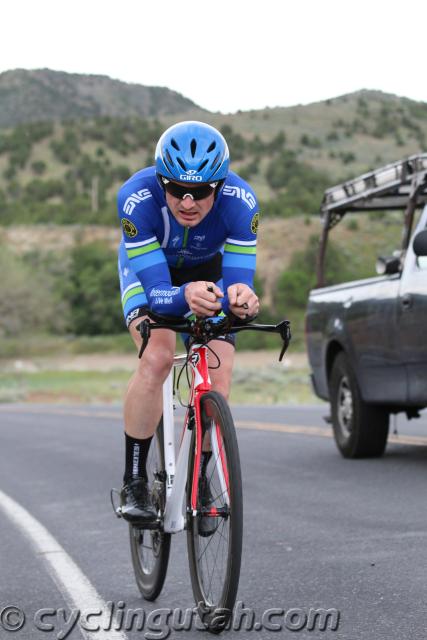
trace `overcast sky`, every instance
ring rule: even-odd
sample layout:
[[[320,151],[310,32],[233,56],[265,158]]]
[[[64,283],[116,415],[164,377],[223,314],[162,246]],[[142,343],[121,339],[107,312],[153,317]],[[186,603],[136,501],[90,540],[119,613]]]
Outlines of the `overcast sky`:
[[[15,0],[1,4],[0,71],[17,68],[33,69],[42,68],[89,74],[101,74],[132,83],[170,87],[211,111],[229,112],[313,102],[364,88],[377,89],[423,101],[427,101],[427,84],[425,80],[427,0],[280,0],[133,0],[114,1],[80,0],[65,3],[57,0]]]

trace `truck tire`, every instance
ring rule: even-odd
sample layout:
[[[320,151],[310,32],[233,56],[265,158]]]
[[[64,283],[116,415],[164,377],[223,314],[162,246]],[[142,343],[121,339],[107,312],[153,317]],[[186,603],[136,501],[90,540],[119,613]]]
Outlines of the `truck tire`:
[[[355,374],[345,353],[341,352],[337,356],[334,361],[329,382],[333,430],[336,443],[341,454],[346,458],[380,457],[384,452],[387,441],[389,425],[389,413],[385,407],[366,404],[362,399]]]

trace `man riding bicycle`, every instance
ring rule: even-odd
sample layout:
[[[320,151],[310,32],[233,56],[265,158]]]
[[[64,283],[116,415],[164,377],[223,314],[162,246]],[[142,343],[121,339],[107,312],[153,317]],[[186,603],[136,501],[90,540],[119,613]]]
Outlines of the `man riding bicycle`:
[[[258,206],[255,196],[247,183],[229,169],[229,153],[226,141],[216,129],[202,122],[189,121],[176,124],[166,130],[160,138],[155,151],[155,165],[137,172],[121,188],[118,195],[118,212],[124,235],[119,250],[119,274],[125,322],[139,351],[142,341],[138,328],[148,308],[163,315],[212,317],[228,310],[241,319],[258,314],[259,300],[253,290],[258,219]],[[171,368],[175,351],[175,334],[166,328],[154,332],[129,384],[124,404],[126,459],[121,501],[123,518],[135,523],[153,522],[157,516],[147,488],[146,463],[150,443],[162,414],[162,386]],[[234,357],[234,340],[232,336],[216,339],[213,347],[221,363],[219,368],[210,370],[212,388],[228,397]],[[211,453],[203,450],[201,469],[206,505],[210,502],[209,484],[203,474]]]

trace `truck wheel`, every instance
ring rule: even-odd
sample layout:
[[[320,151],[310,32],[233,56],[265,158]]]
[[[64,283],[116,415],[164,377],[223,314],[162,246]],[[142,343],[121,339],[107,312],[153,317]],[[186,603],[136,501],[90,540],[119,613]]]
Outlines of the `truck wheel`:
[[[384,407],[366,404],[362,399],[357,381],[346,354],[340,353],[336,358],[333,365],[329,383],[332,415],[332,422],[335,440],[338,448],[342,455],[346,458],[379,457],[384,453],[387,440],[389,425],[389,413]]]

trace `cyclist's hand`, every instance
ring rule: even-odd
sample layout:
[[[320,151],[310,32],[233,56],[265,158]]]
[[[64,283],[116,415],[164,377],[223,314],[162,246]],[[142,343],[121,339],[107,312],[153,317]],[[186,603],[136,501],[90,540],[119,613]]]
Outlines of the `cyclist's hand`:
[[[229,286],[227,290],[230,310],[233,314],[241,319],[246,319],[247,317],[256,316],[259,310],[259,299],[250,287],[245,284],[240,283]]]
[[[185,298],[192,312],[201,317],[205,317],[214,316],[217,312],[221,310],[222,306],[218,299],[223,297],[224,295],[220,288],[211,282],[201,281],[197,281],[188,284],[185,289]]]

